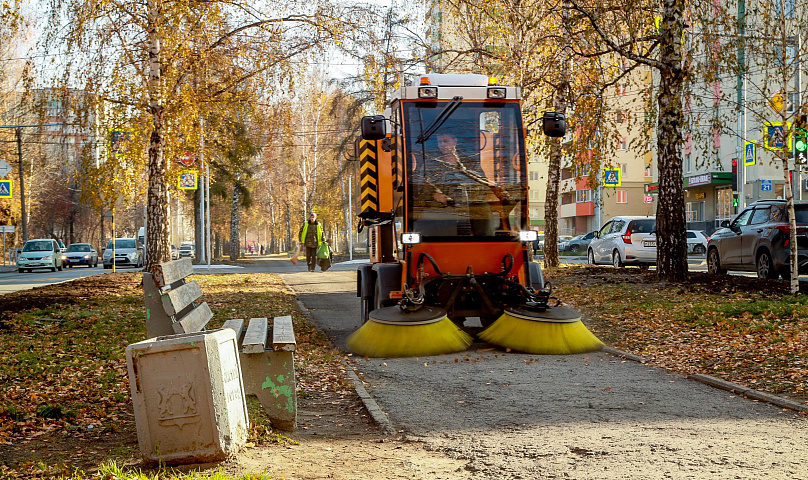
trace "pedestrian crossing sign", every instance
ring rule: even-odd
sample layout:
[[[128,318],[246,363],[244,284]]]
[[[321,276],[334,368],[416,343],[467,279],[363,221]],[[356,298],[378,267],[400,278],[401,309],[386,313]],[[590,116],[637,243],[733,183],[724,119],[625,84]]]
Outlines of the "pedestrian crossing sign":
[[[197,171],[193,170],[189,170],[180,173],[178,177],[178,188],[184,190],[196,190],[198,187],[198,178]]]
[[[622,185],[621,178],[621,173],[620,169],[603,169],[603,187],[619,187]]]
[[[768,150],[791,150],[792,146],[791,123],[787,122],[785,125],[781,122],[764,122],[764,148]]]
[[[745,142],[744,166],[751,166],[756,164],[756,142]]]
[[[13,192],[13,183],[11,179],[7,179],[5,180],[0,180],[0,198],[12,198]]]

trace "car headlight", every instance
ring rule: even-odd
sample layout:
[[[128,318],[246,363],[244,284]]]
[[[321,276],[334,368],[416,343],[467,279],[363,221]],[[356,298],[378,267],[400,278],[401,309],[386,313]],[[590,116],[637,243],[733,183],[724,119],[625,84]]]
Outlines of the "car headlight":
[[[48,255],[41,258],[44,260],[52,260],[53,256],[54,255]]]
[[[27,257],[26,257],[22,255],[18,257],[18,260],[24,261],[27,260]]]

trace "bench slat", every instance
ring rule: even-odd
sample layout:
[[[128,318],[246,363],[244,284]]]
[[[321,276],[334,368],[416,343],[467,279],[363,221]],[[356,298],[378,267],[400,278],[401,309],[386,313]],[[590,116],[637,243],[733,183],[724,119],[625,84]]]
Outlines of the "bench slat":
[[[296,342],[293,329],[292,318],[291,316],[283,316],[279,317],[275,317],[273,322],[273,337],[272,341],[273,345],[273,350],[280,351],[294,352],[296,349]]]
[[[192,281],[177,288],[173,289],[162,295],[162,300],[165,311],[169,315],[175,315],[203,295],[200,286],[196,281]]]
[[[177,333],[189,333],[201,331],[207,324],[213,316],[212,312],[206,302],[204,302],[195,308],[181,319],[173,324],[174,331]]]
[[[158,289],[162,289],[188,276],[193,274],[193,266],[190,258],[184,258],[155,265],[151,268],[155,283]]]
[[[223,324],[222,328],[230,328],[235,332],[236,336],[237,342],[241,341],[242,334],[244,331],[244,319],[230,319]]]
[[[251,318],[242,344],[242,352],[246,354],[255,353],[263,353],[266,348],[266,344],[268,333],[268,318]]]

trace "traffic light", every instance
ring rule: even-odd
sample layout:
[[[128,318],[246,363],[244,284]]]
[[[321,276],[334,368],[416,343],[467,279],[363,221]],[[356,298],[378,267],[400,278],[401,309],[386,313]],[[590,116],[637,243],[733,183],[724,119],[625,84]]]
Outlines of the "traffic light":
[[[734,194],[732,200],[733,207],[737,208],[738,206],[739,208],[739,198],[738,194]]]
[[[804,164],[808,163],[808,125],[806,125],[806,115],[798,115],[795,120],[794,129],[794,142],[795,164]]]

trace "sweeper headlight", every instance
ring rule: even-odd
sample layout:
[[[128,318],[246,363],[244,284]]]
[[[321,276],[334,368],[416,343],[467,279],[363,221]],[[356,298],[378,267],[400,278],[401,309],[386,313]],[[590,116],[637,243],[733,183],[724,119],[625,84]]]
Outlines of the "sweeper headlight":
[[[538,235],[536,231],[534,230],[529,230],[525,231],[519,231],[520,241],[525,242],[533,242],[537,240],[538,239]]]
[[[426,87],[418,87],[418,94],[419,98],[434,99],[438,97],[438,88],[434,86],[430,86]]]
[[[408,245],[417,244],[421,242],[421,233],[401,233],[401,242]]]
[[[507,90],[503,87],[496,87],[492,88],[487,88],[487,97],[491,99],[505,99]]]

